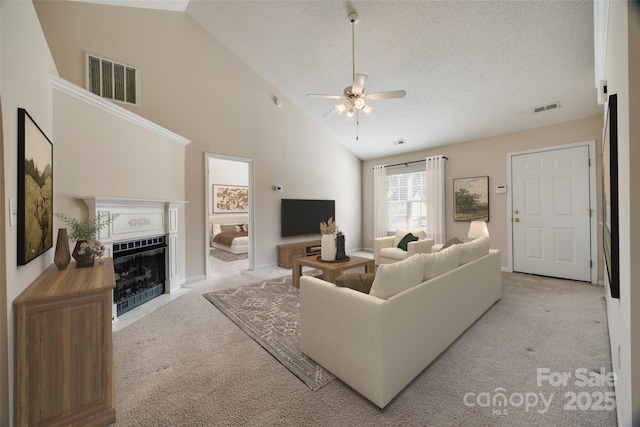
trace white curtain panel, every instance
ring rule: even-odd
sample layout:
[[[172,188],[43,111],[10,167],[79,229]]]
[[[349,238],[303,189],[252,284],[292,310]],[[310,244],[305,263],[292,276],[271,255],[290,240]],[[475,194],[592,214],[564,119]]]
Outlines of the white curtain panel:
[[[386,178],[386,172],[384,164],[378,166],[374,166],[373,170],[374,176],[374,238],[387,236],[387,211]]]
[[[426,178],[427,184],[426,207],[426,233],[428,238],[434,238],[434,244],[442,244],[446,242],[445,217],[445,172],[446,158],[441,155],[437,156],[429,157],[426,160]]]

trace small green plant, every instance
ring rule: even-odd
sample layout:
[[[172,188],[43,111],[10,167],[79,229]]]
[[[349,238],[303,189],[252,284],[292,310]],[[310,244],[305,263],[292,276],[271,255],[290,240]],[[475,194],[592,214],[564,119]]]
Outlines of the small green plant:
[[[68,235],[71,240],[78,241],[85,241],[90,244],[96,242],[98,232],[115,220],[118,215],[103,213],[94,218],[90,216],[82,220],[79,220],[62,213],[56,212],[55,215],[68,226]]]

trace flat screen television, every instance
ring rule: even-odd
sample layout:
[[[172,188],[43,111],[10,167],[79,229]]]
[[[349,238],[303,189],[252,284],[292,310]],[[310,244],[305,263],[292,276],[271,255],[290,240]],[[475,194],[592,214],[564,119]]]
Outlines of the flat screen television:
[[[320,234],[320,221],[328,222],[329,217],[335,219],[335,200],[285,199],[281,199],[281,236],[285,237],[316,234]]]

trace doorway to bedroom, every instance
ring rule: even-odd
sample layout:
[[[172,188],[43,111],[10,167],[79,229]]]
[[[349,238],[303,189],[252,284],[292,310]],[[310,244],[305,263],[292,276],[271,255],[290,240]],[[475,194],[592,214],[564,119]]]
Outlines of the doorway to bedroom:
[[[207,265],[206,272],[207,278],[230,273],[254,269],[253,248],[252,180],[253,170],[253,161],[249,159],[208,153],[205,157],[206,181],[205,185],[206,235]]]

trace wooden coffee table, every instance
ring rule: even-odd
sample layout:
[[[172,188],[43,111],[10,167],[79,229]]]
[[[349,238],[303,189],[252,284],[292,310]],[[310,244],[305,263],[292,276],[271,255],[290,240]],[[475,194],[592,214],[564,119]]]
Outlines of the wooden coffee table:
[[[349,260],[345,261],[326,262],[319,259],[319,255],[314,256],[310,256],[294,258],[292,275],[294,287],[299,288],[300,277],[302,274],[302,267],[307,266],[321,270],[323,275],[323,280],[333,283],[338,276],[343,273],[343,271],[363,266],[365,267],[365,272],[370,273],[375,272],[374,260],[355,256],[348,256]]]

